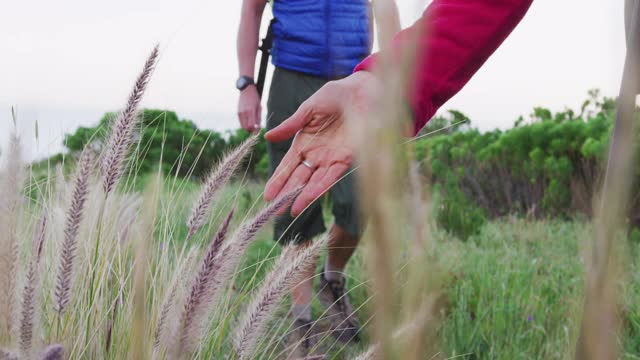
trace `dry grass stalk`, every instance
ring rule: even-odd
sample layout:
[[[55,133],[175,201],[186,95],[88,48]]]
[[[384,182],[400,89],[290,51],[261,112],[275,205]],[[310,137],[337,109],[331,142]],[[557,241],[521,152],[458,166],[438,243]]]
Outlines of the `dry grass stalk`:
[[[290,251],[294,246],[284,251],[270,273],[265,278],[263,284],[252,300],[239,323],[239,327],[236,336],[236,350],[240,359],[249,359],[255,353],[255,347],[264,331],[268,321],[284,296],[292,287],[300,281],[301,270],[309,267],[315,262],[321,248],[325,246],[328,238],[324,237],[323,239],[315,242],[310,246],[298,251]]]
[[[41,360],[63,360],[64,358],[64,349],[62,345],[58,344],[54,344],[46,347],[45,349],[41,354],[39,358]]]
[[[443,304],[440,296],[427,296],[416,310],[412,319],[408,321],[402,326],[392,333],[391,337],[393,342],[404,348],[410,345],[418,339],[424,339],[425,334],[424,329],[426,324],[435,320],[440,316]],[[384,359],[381,347],[379,343],[375,343],[359,355],[354,358],[354,360],[365,360]],[[404,351],[401,358],[432,359],[436,358],[431,354],[426,354],[422,351],[418,353],[410,353],[410,351]],[[436,336],[435,331],[429,335]]]
[[[199,337],[200,328],[201,321],[212,301],[213,279],[214,273],[219,267],[218,263],[225,260],[217,256],[226,236],[233,214],[233,210],[231,210],[219,228],[210,245],[203,259],[200,267],[193,281],[189,295],[185,303],[184,309],[178,323],[181,329],[178,332],[180,339],[178,348],[180,353],[191,351],[195,342]]]
[[[130,359],[148,359],[150,354],[151,346],[150,348],[148,325],[150,321],[149,317],[147,292],[149,287],[149,281],[148,276],[150,260],[150,254],[149,249],[153,242],[154,231],[156,224],[156,212],[159,202],[162,186],[160,177],[156,177],[154,182],[149,186],[145,192],[144,201],[142,208],[142,220],[135,237],[138,239],[134,256],[133,286],[132,293],[133,298],[132,331],[131,340],[134,345],[128,355]]]
[[[125,107],[118,115],[112,126],[111,133],[104,150],[101,167],[103,175],[103,192],[108,195],[112,191],[123,171],[123,163],[132,142],[135,128],[137,121],[137,113],[138,107],[155,66],[159,51],[159,47],[157,44],[152,51],[145,64],[143,70],[139,75]]]
[[[70,300],[70,292],[73,276],[73,269],[77,248],[77,236],[83,216],[83,212],[89,191],[89,181],[93,157],[88,148],[83,150],[79,163],[76,178],[74,184],[70,206],[67,214],[64,232],[64,238],[61,250],[55,289],[55,294],[56,310],[61,316]]]
[[[220,251],[218,256],[221,260],[213,274],[214,278],[212,281],[212,300],[217,299],[219,292],[227,283],[230,279],[241,258],[258,231],[276,214],[285,207],[290,205],[291,201],[301,192],[301,187],[277,199],[264,208],[252,219],[243,223],[235,232],[231,241],[225,244]]]
[[[252,136],[223,158],[209,176],[206,181],[203,189],[187,221],[188,233],[187,240],[191,238],[203,225],[208,214],[214,195],[225,185],[244,159],[251,151],[258,139],[258,135]]]
[[[619,302],[620,284],[622,273],[620,266],[623,253],[620,249],[623,245],[620,239],[625,238],[619,233],[628,227],[624,222],[631,193],[631,188],[636,161],[634,154],[636,127],[636,96],[640,91],[640,22],[640,1],[626,1],[627,35],[628,47],[620,90],[620,95],[617,100],[616,118],[609,151],[605,178],[601,193],[601,204],[595,207],[594,212],[597,216],[595,223],[594,240],[590,267],[587,274],[586,285],[586,296],[580,333],[576,348],[576,359],[613,359],[618,357],[618,339],[616,335],[620,325],[617,306]]]
[[[43,215],[34,237],[32,259],[30,263],[23,292],[20,328],[20,348],[21,352],[26,358],[30,358],[30,354],[32,349],[32,343],[35,312],[35,303],[36,289],[38,285],[38,266],[40,261],[46,235],[46,231],[47,217]]]
[[[2,200],[0,207],[0,286],[3,290],[0,294],[0,338],[10,339],[15,311],[16,275],[18,244],[17,232],[21,195],[24,179],[24,170],[22,164],[22,153],[19,139],[15,129],[11,135],[9,149],[6,157],[7,161],[4,170],[0,192]],[[15,112],[13,112],[14,124],[16,120]]]
[[[376,18],[376,24],[380,30],[382,51],[378,54],[378,64],[375,70],[376,79],[385,86],[380,86],[380,93],[374,94],[377,101],[371,103],[366,113],[355,112],[347,115],[359,118],[349,121],[356,149],[356,157],[360,165],[358,171],[361,207],[368,219],[367,265],[376,291],[372,299],[375,309],[373,336],[380,347],[381,358],[393,358],[397,356],[390,331],[393,327],[396,314],[393,312],[397,285],[394,276],[395,263],[399,256],[398,239],[406,238],[406,230],[401,227],[406,224],[398,221],[406,210],[406,205],[402,200],[406,192],[397,185],[407,180],[401,177],[407,174],[403,166],[407,162],[398,148],[410,118],[403,98],[408,78],[414,74],[406,74],[412,69],[413,57],[408,54],[392,55],[388,45],[394,31],[392,22]],[[373,4],[376,13],[383,14],[389,7],[390,0],[383,0]]]
[[[105,337],[105,354],[109,354],[112,342],[113,336],[113,331],[117,315],[120,305],[120,297],[118,296],[113,302],[106,330]]]
[[[429,224],[430,215],[428,203],[428,198],[423,197],[423,189],[425,181],[420,174],[418,164],[411,159],[408,176],[410,192],[407,194],[408,222],[410,241],[407,248],[408,252],[406,257],[407,265],[407,281],[402,287],[402,318],[404,323],[414,323],[414,330],[405,337],[401,353],[402,358],[408,360],[424,358],[425,349],[429,349],[431,353],[437,352],[438,344],[437,330],[440,324],[439,313],[448,307],[448,297],[442,290],[442,278],[437,259],[432,252],[434,243]],[[425,301],[431,301],[431,320],[415,323],[416,315],[424,312]]]

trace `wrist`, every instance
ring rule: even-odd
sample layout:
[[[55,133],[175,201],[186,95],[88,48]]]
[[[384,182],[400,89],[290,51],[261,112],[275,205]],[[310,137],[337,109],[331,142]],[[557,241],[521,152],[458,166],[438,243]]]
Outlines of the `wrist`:
[[[239,88],[240,93],[244,93],[251,92],[251,90],[253,90],[257,91],[257,89],[256,84],[250,84],[245,87],[246,88],[240,89]]]
[[[236,88],[241,91],[245,90],[247,88],[252,85],[255,85],[255,82],[252,76],[240,75],[237,80],[236,83]]]
[[[368,108],[370,104],[376,97],[380,95],[381,83],[380,85],[378,79],[371,71],[360,71],[353,74],[347,78],[349,80],[347,86],[348,94],[351,94],[353,103],[359,107]]]

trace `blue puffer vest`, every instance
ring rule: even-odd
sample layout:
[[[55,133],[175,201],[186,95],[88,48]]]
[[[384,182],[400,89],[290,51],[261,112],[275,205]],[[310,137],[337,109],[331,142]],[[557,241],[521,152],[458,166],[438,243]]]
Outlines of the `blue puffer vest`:
[[[275,66],[312,75],[328,78],[342,77],[350,74],[358,63],[370,53],[372,38],[370,29],[370,9],[368,0],[274,0],[273,5],[273,11],[276,21],[273,26],[274,40],[272,51],[272,61]]]

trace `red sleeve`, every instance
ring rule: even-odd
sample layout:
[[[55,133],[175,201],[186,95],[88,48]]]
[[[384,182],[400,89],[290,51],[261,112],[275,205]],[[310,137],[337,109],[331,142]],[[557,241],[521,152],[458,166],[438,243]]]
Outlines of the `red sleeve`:
[[[401,51],[407,46],[411,46],[414,34],[418,35],[415,39],[417,47],[414,75],[409,84],[408,97],[414,113],[414,133],[418,133],[441,106],[462,88],[506,38],[525,15],[533,0],[434,0],[424,12],[422,18],[413,25],[397,34],[393,41],[394,51]],[[377,54],[373,54],[361,62],[353,71],[369,70],[375,65]]]

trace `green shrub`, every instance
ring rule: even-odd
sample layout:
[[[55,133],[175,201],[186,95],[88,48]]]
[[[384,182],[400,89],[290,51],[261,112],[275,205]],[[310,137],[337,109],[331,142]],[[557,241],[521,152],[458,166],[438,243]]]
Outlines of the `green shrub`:
[[[251,134],[241,129],[222,133],[205,129],[199,129],[191,120],[179,118],[175,112],[166,110],[150,109],[145,109],[140,112],[141,124],[138,130],[137,146],[132,150],[134,173],[144,174],[158,169],[159,164],[165,174],[176,174],[181,177],[193,177],[200,178],[206,175],[208,171],[223,155],[228,149],[233,148],[248,138]],[[110,122],[115,118],[116,114],[111,112],[105,114],[95,127],[80,127],[74,133],[65,135],[64,145],[72,153],[79,153],[89,142],[98,152],[101,148]],[[261,169],[256,171],[257,164],[266,154],[266,144],[262,137],[255,147],[249,159],[244,162],[242,173],[251,177],[264,176],[265,172]]]
[[[446,208],[441,216],[448,229],[476,222],[473,208],[481,209],[484,215],[493,218],[512,214],[532,216],[536,218],[555,217],[572,217],[579,214],[590,215],[593,196],[600,182],[610,135],[615,117],[612,99],[600,99],[597,92],[591,92],[592,98],[586,102],[579,114],[571,110],[555,113],[543,108],[535,108],[529,120],[519,119],[513,129],[483,132],[470,128],[452,130],[419,139],[414,146],[416,157],[425,163],[433,184],[438,185]],[[640,198],[634,198],[630,207],[632,223],[640,226]],[[436,118],[436,124],[444,126],[453,122]],[[640,192],[640,182],[635,180],[634,193]],[[640,171],[635,170],[634,179],[640,179]],[[466,229],[456,229],[460,233],[467,233]],[[640,144],[635,151],[640,155]]]
[[[513,129],[483,132],[469,128],[422,138],[415,143],[415,155],[428,166],[432,184],[439,184],[445,202],[456,202],[463,197],[473,206],[481,209],[489,218],[513,214],[528,215],[539,218],[548,217],[571,217],[581,212],[590,213],[589,203],[600,178],[614,118],[613,99],[597,99],[597,92],[592,92],[593,98],[586,102],[580,115],[569,109],[555,114],[545,108],[535,108],[529,120],[519,119]],[[632,205],[632,212],[640,214],[640,200]],[[466,210],[467,206],[452,205],[448,211],[458,208]],[[437,118],[438,124],[447,124],[444,120]],[[441,216],[450,217],[454,215],[448,214]]]
[[[487,220],[483,210],[473,205],[460,191],[453,194],[449,194],[445,199],[441,199],[436,214],[436,220],[439,227],[463,241],[467,240],[472,236],[478,234]]]

